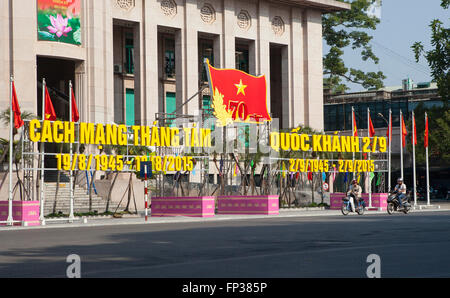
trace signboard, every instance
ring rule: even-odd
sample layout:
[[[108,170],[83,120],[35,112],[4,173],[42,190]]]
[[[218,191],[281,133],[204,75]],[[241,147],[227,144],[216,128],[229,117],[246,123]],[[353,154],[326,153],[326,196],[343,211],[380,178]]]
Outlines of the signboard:
[[[37,16],[38,40],[45,41],[53,41],[77,45],[81,45],[81,0],[37,0]]]
[[[146,175],[149,180],[152,176],[152,165],[151,161],[144,161],[146,162],[141,162],[140,169],[140,173],[139,177],[142,179],[144,179]]]
[[[257,77],[250,75],[242,71],[234,69],[219,69],[212,67],[207,59],[205,61],[209,77],[209,81],[213,96],[213,101],[214,115],[217,117],[219,125],[224,126],[233,122],[260,123],[267,121],[272,121],[267,108],[267,84],[265,75]]]

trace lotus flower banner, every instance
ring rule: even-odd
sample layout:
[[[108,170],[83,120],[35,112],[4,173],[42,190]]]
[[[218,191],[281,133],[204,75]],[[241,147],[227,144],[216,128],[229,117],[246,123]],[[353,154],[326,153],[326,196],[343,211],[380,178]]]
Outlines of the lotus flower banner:
[[[81,14],[81,0],[37,0],[37,6],[38,10],[37,14],[38,28],[38,40],[45,41],[53,41],[77,45],[81,45],[81,22],[80,18]]]

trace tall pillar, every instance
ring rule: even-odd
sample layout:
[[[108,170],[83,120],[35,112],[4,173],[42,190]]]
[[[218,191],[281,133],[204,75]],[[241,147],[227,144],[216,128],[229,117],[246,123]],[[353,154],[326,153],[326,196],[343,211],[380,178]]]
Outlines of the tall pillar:
[[[235,53],[235,48],[236,50],[235,41],[235,5],[234,0],[226,1],[223,1],[224,10],[223,11],[223,60],[221,66],[225,68],[235,68],[235,60],[236,62]]]
[[[256,45],[256,53],[257,57],[256,62],[257,75],[265,74],[267,82],[267,105],[269,112],[271,109],[271,103],[270,96],[271,92],[270,79],[270,45],[269,40],[265,39],[265,35],[271,30],[271,23],[269,19],[269,3],[265,1],[259,1],[258,8],[258,39]]]
[[[311,9],[306,9],[303,15],[304,19],[304,30],[303,34],[304,40],[304,57],[305,71],[304,75],[305,105],[305,114],[306,124],[317,130],[323,130],[324,126],[323,119],[323,83],[322,30],[322,15],[320,11]]]
[[[293,7],[291,11],[291,25],[290,48],[291,55],[290,88],[291,95],[290,106],[290,113],[289,118],[291,119],[290,126],[292,127],[305,124],[304,109],[303,100],[304,102],[303,89],[303,55],[302,32],[302,13],[301,9]]]
[[[85,38],[89,41],[86,46],[88,58],[87,72],[88,78],[87,86],[88,92],[88,117],[87,121],[91,122],[108,123],[114,120],[114,82],[113,67],[114,63],[113,58],[113,22],[111,12],[111,1],[86,1],[86,8],[87,27],[85,31],[90,35]]]
[[[145,45],[145,53],[143,53],[145,66],[143,75],[145,83],[145,96],[143,99],[143,104],[142,108],[145,120],[148,125],[151,125],[155,119],[155,115],[159,110],[159,84],[158,61],[158,29],[155,16],[152,15],[157,13],[153,11],[151,5],[145,5],[145,14],[143,17],[145,29],[145,33],[142,38]]]
[[[184,90],[186,91],[186,95],[182,102],[184,102],[199,91],[199,72],[198,49],[198,34],[195,26],[190,26],[190,24],[195,23],[194,18],[198,18],[197,0],[186,0],[185,5],[185,21],[184,28],[185,40],[184,44],[185,48],[185,54],[184,58],[186,83],[184,86]],[[184,112],[187,114],[192,115],[195,111],[199,109],[199,97],[197,94],[189,103],[184,106]]]

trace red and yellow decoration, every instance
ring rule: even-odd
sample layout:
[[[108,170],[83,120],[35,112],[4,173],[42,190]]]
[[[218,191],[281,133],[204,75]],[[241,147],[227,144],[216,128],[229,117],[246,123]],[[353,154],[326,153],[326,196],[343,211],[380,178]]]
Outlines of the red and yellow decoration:
[[[233,122],[260,123],[267,121],[272,121],[267,108],[267,85],[265,75],[257,77],[250,75],[242,71],[234,69],[221,69],[215,68],[210,65],[208,60],[205,60],[209,72],[210,86],[213,93],[213,101],[212,105],[214,109],[214,115],[218,118],[218,125],[225,126]]]

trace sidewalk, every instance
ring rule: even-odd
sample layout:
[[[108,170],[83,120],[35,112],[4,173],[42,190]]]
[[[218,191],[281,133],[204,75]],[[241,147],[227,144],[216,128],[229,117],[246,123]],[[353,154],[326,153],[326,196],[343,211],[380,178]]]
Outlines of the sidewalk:
[[[29,227],[16,226],[14,227],[0,227],[0,232],[5,231],[35,229],[62,228],[72,228],[93,227],[106,226],[129,225],[155,224],[176,223],[214,222],[215,221],[228,221],[277,218],[321,217],[334,216],[343,216],[340,210],[313,210],[291,209],[281,209],[279,215],[217,215],[212,218],[171,217],[149,217],[148,222],[145,222],[143,213],[132,217],[116,219],[117,218],[89,218],[85,219],[81,218],[77,218],[73,223],[69,223],[67,219],[51,220],[47,220],[45,226]],[[427,208],[412,210],[411,213],[440,212],[450,211],[450,202],[433,202],[431,208]],[[386,215],[387,211],[366,211],[365,215]],[[419,202],[418,207],[427,203]],[[352,216],[357,214],[349,214]]]

